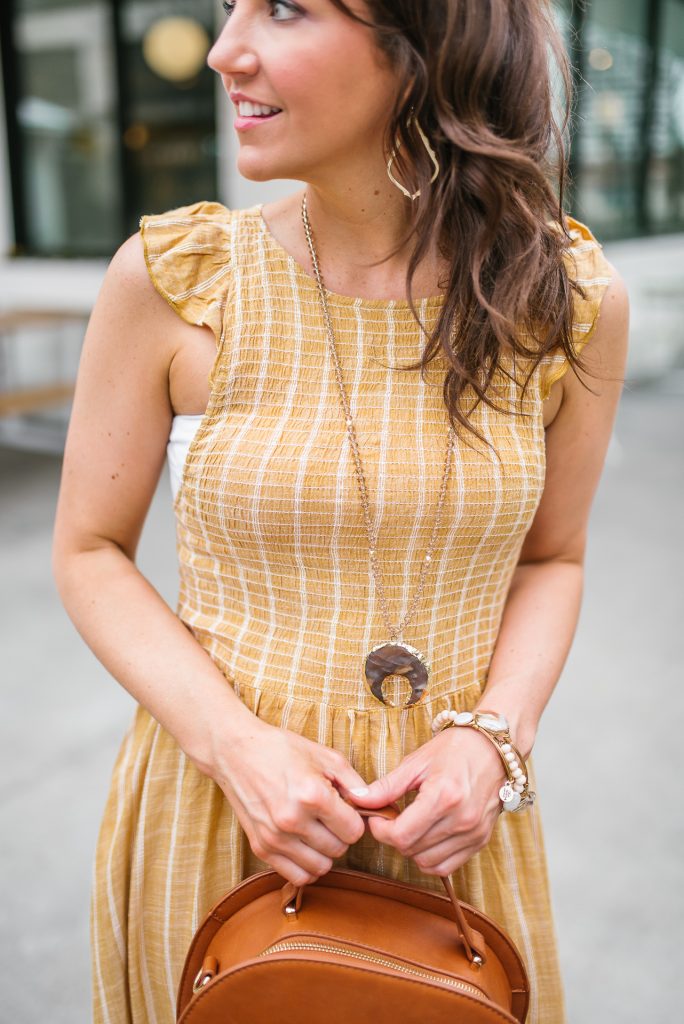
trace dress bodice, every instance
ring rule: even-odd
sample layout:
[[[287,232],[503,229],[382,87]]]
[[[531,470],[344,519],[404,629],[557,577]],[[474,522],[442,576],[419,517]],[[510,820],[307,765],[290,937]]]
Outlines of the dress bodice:
[[[218,341],[208,407],[203,417],[175,417],[168,453],[174,476],[181,586],[178,613],[241,694],[251,690],[267,701],[301,701],[371,713],[386,709],[369,693],[362,672],[366,652],[388,637],[372,575],[358,490],[315,282],[272,237],[258,207],[233,212],[217,204],[203,203],[142,221],[145,250],[153,282],[186,320],[211,326]],[[432,669],[429,697],[411,710],[427,722],[442,694],[460,692],[469,697],[483,688],[512,575],[544,488],[545,452],[542,403],[552,381],[565,370],[563,355],[553,354],[542,360],[524,397],[514,382],[503,378],[496,388],[498,411],[480,403],[471,420],[489,444],[470,435],[459,438],[435,550],[421,601],[402,638],[425,652]],[[448,424],[441,388],[445,366],[437,358],[424,375],[400,367],[419,358],[425,340],[407,302],[328,295],[339,357],[356,426],[368,488],[387,600],[395,624],[401,619],[413,595],[430,539],[442,473]],[[573,252],[589,297],[576,307],[575,337],[578,349],[593,329],[601,295],[609,280],[600,246],[586,227],[573,220]],[[433,327],[441,299],[433,297],[416,302],[423,323]],[[405,682],[394,676],[390,699],[403,704]]]

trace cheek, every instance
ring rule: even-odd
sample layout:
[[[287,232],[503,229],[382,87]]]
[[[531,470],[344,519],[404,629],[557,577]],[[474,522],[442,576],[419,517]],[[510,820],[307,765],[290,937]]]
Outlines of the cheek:
[[[306,118],[310,125],[314,116],[316,128],[322,131],[344,131],[345,122],[367,122],[376,123],[378,118],[387,116],[398,86],[390,72],[378,65],[377,56],[365,38],[353,33],[341,38],[339,32],[333,45],[320,46],[311,42],[287,53],[274,53],[266,68],[275,91],[292,119]]]
[[[303,132],[313,132],[319,137],[350,139],[368,132],[377,136],[391,109],[394,93],[376,70],[352,65],[347,61],[322,61],[319,54],[306,61],[295,61],[288,67],[281,67],[283,88],[277,90],[292,125]]]
[[[290,53],[286,58],[282,56],[267,66],[267,73],[275,88],[275,93],[281,100],[289,115],[294,117],[317,105],[324,85],[321,80],[322,70],[314,56],[308,51]]]

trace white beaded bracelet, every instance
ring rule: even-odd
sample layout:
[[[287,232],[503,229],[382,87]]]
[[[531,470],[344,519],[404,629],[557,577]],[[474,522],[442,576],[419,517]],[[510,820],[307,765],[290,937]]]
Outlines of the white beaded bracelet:
[[[504,811],[513,812],[523,810],[535,801],[535,793],[529,790],[527,769],[524,759],[512,742],[507,719],[503,715],[489,711],[460,712],[446,710],[439,713],[432,722],[431,727],[433,734],[451,726],[475,728],[495,746],[502,760],[507,776],[507,780],[499,791],[499,796],[502,801]]]

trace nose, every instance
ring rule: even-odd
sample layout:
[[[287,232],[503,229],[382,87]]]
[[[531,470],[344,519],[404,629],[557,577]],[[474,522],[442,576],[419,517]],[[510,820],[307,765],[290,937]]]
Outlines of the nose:
[[[259,60],[250,40],[249,24],[245,17],[241,18],[236,9],[229,19],[207,55],[207,65],[218,74],[224,76],[252,76],[257,72],[259,65]]]

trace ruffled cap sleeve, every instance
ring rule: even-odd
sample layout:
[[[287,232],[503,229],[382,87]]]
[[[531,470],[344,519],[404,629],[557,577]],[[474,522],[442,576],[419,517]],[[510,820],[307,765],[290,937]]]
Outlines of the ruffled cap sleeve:
[[[184,320],[194,325],[208,325],[214,333],[218,346],[222,341],[224,326],[224,315],[231,268],[231,211],[216,202],[200,202],[160,214],[143,216],[140,220],[140,230],[148,272],[156,289]]]
[[[575,353],[579,355],[598,325],[601,303],[606,290],[612,280],[611,268],[603,252],[602,246],[597,240],[588,226],[572,217],[566,216],[567,225],[572,241],[564,252],[569,276],[583,286],[586,296],[586,300],[573,290],[573,301],[574,305],[572,334]],[[568,371],[570,363],[562,350],[548,354],[542,359],[540,365],[540,384],[541,396],[544,400],[549,397],[551,386]]]

